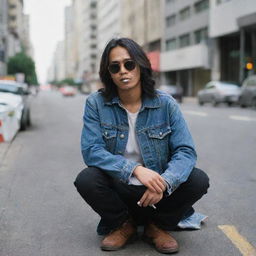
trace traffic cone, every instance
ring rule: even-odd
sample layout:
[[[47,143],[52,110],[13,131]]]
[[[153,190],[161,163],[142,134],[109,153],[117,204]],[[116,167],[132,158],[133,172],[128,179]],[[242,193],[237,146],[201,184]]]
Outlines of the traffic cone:
[[[2,120],[0,120],[0,142],[4,142],[4,138],[2,132]]]

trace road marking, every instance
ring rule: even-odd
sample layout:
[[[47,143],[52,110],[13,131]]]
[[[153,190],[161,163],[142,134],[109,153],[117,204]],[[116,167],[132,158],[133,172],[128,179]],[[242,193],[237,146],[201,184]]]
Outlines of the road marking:
[[[183,111],[184,113],[192,115],[203,116],[203,117],[208,116],[208,114],[204,112],[192,111]]]
[[[256,121],[256,119],[254,118],[253,118],[246,116],[237,116],[231,115],[233,116],[229,116],[230,119],[242,121]]]
[[[217,227],[223,231],[223,232],[231,241],[239,250],[242,254],[244,256],[256,256],[256,249],[248,242],[246,238],[245,238],[241,235],[239,233],[235,227],[230,225],[220,225]]]

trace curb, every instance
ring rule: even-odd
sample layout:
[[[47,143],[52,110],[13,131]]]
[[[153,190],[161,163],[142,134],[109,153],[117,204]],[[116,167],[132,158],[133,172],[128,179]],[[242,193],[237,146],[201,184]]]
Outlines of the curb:
[[[11,144],[10,142],[3,142],[1,143],[0,144],[0,167],[1,167],[5,157]]]

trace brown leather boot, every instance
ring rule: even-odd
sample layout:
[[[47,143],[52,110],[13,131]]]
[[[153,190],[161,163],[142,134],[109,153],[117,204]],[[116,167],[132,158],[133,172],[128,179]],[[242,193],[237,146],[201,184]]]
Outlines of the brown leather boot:
[[[133,220],[127,220],[118,228],[110,232],[103,240],[101,244],[101,249],[104,250],[109,251],[113,251],[118,250],[125,246],[126,243],[136,234],[137,230],[136,225],[131,221]]]
[[[148,241],[154,244],[155,247],[158,252],[167,254],[169,253],[173,253],[178,252],[179,248],[177,241],[171,236],[168,232],[161,229],[154,224],[152,223],[151,223],[147,225],[144,232],[144,238]]]

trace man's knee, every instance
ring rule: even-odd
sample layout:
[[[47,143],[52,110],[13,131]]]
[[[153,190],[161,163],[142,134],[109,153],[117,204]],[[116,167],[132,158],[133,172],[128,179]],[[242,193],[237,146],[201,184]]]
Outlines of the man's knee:
[[[189,181],[189,185],[192,191],[194,191],[197,193],[202,195],[207,193],[207,191],[210,185],[209,184],[209,178],[207,174],[203,171],[201,169],[195,168],[194,168],[191,173],[188,180]]]
[[[79,192],[92,191],[94,191],[94,189],[96,185],[96,183],[100,181],[101,177],[101,173],[102,171],[97,168],[92,167],[88,167],[81,171],[76,178],[76,179],[74,182],[75,187],[76,187]]]

